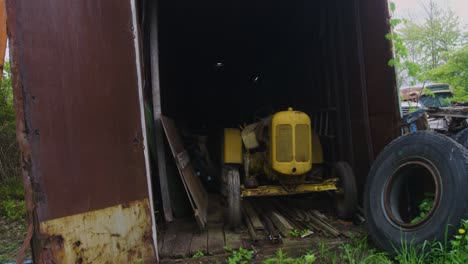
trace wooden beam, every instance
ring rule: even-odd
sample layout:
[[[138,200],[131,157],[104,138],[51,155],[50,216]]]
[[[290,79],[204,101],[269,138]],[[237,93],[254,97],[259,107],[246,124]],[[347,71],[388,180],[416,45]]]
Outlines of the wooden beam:
[[[263,230],[265,229],[257,213],[254,209],[251,204],[248,200],[243,200],[242,202],[243,206],[242,206],[245,211],[245,213],[249,219],[254,230]]]
[[[161,196],[165,220],[169,223],[173,221],[172,207],[170,198],[166,166],[166,157],[164,143],[164,133],[161,120],[162,111],[161,106],[160,86],[159,71],[158,40],[157,7],[158,1],[151,1],[150,6],[150,43],[151,65],[151,74],[152,94],[154,118],[155,136],[156,148],[157,164],[160,186]]]

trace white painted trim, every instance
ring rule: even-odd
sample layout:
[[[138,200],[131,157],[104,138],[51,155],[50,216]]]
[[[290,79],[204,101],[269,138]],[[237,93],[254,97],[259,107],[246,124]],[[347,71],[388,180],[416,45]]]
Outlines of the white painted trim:
[[[149,159],[147,139],[145,118],[144,103],[143,91],[142,82],[141,64],[140,57],[140,47],[138,29],[137,16],[136,5],[135,0],[131,0],[132,22],[133,31],[134,39],[134,44],[135,54],[138,85],[139,102],[140,106],[141,126],[143,136],[143,140],[145,164],[147,183],[149,197],[150,207],[152,226],[152,235],[154,243],[154,247],[157,261],[159,262],[159,255],[157,243],[157,234],[154,210],[153,197],[151,175],[149,163]]]

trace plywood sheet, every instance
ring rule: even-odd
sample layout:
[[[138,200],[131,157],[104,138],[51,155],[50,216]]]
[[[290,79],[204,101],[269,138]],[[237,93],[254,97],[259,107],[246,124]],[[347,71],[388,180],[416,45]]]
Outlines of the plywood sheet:
[[[163,127],[166,135],[174,158],[185,188],[193,209],[195,217],[200,228],[203,229],[206,227],[207,218],[208,196],[200,180],[195,173],[189,156],[184,148],[182,139],[177,129],[173,120],[165,116],[161,116]]]

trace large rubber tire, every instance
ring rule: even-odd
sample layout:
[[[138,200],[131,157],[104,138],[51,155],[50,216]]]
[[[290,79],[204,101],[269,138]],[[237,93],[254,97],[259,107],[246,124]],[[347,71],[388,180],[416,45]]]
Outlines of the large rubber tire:
[[[339,180],[337,184],[340,190],[340,191],[336,193],[335,198],[336,213],[339,218],[344,219],[350,219],[355,214],[357,207],[358,203],[356,182],[353,171],[349,164],[346,162],[340,161],[342,162],[337,162],[333,165],[331,174],[332,178],[338,178]]]
[[[468,128],[466,128],[462,130],[455,134],[452,138],[456,141],[462,145],[466,148],[468,148]]]
[[[227,210],[226,217],[228,227],[235,228],[241,225],[242,216],[241,212],[240,189],[240,177],[238,169],[234,168],[230,168],[227,174],[227,198]]]
[[[377,246],[391,252],[401,248],[403,242],[419,244],[425,241],[443,241],[445,237],[451,238],[456,228],[460,223],[461,219],[467,216],[468,202],[468,153],[466,149],[449,137],[434,132],[420,131],[399,138],[390,143],[377,158],[371,168],[366,184],[364,198],[364,208],[366,216],[368,232]],[[414,217],[418,212],[418,198],[428,189],[434,191],[433,206],[423,219],[416,222]]]

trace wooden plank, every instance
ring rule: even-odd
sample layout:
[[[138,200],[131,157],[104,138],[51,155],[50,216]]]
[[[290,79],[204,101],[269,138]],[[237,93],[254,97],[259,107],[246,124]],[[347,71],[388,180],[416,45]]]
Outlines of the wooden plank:
[[[288,237],[290,232],[291,231],[295,228],[288,222],[289,221],[278,212],[274,210],[271,210],[269,214],[271,220],[275,226],[276,226],[283,236],[284,237]]]
[[[207,230],[201,230],[199,231],[194,233],[192,239],[190,247],[190,253],[192,256],[199,251],[204,253],[205,255],[208,251],[208,234]]]
[[[247,225],[249,235],[250,235],[252,241],[257,241],[258,238],[255,230],[252,224],[251,220],[246,213],[244,208],[242,208],[243,212],[244,212],[243,215],[245,221]]]
[[[245,210],[245,214],[247,214],[249,218],[254,229],[259,230],[263,230],[265,229],[263,224],[260,219],[257,213],[254,209],[252,205],[249,200],[248,202],[246,199],[242,201],[244,210]]]
[[[225,233],[225,241],[226,247],[228,247],[232,249],[237,249],[241,247],[242,245],[241,237],[240,234],[238,234],[230,230],[226,230]]]
[[[221,224],[210,224],[208,227],[208,253],[213,255],[216,254],[220,254],[224,252],[225,241],[223,229],[223,225]]]
[[[173,156],[174,157],[182,179],[193,208],[195,217],[200,228],[206,228],[207,217],[208,196],[199,178],[196,176],[188,154],[184,148],[182,139],[177,129],[173,120],[162,115],[161,114],[162,125],[166,134]]]
[[[256,202],[252,201],[259,215],[259,216],[264,224],[266,232],[270,241],[274,243],[278,243],[281,242],[281,237],[277,229],[272,222],[269,216],[269,212],[271,211],[271,206],[263,200],[256,200]]]
[[[210,194],[209,197],[209,206],[207,210],[207,222],[210,223],[223,223],[224,214],[224,210],[225,208],[222,203],[223,199],[221,195],[217,194]]]
[[[167,176],[163,130],[161,120],[161,100],[160,93],[159,70],[158,43],[157,7],[157,3],[153,2],[151,5],[150,28],[150,40],[151,74],[152,96],[153,106],[156,150],[158,174],[159,178],[162,204],[165,220],[169,222],[173,221],[172,207],[170,197]]]
[[[277,211],[274,208],[271,200],[260,200],[258,204],[258,205],[262,207],[263,212],[265,215],[276,227],[279,230],[283,237],[288,237],[290,231],[294,229],[294,228],[286,219],[286,218]],[[257,209],[261,209],[259,208],[257,207]]]
[[[162,249],[161,248],[160,255],[162,257],[170,257],[172,253],[173,249],[173,244],[175,241],[177,236],[175,232],[170,232],[172,233],[168,233],[164,234]]]
[[[178,233],[176,238],[172,246],[173,247],[173,251],[171,255],[173,257],[180,258],[191,257],[190,250],[193,233],[190,231],[183,231]]]
[[[339,236],[340,234],[339,230],[338,230],[327,222],[325,222],[325,221],[321,215],[314,210],[312,210],[309,214],[308,212],[309,220],[312,222],[316,225],[321,227],[324,231],[334,236]]]

